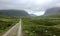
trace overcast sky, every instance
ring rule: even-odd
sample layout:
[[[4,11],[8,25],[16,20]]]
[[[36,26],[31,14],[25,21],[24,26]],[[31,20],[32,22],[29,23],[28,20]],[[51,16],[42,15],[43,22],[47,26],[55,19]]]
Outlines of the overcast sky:
[[[44,14],[45,10],[49,8],[52,8],[52,7],[59,7],[60,6],[60,0],[0,0],[0,11],[1,9],[17,9],[20,10],[20,9],[24,9],[27,10],[31,14],[31,13],[33,14],[37,12],[37,13],[40,13],[39,15],[42,15],[42,13]],[[44,12],[41,11],[44,11]],[[38,15],[38,14],[35,14]],[[31,11],[31,12],[30,12]],[[41,12],[41,13],[40,13]]]

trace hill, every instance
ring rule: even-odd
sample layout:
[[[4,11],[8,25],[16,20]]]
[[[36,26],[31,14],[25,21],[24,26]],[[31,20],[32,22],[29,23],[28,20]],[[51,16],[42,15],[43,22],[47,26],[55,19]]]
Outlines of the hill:
[[[29,15],[32,17],[36,17],[36,15],[32,14]]]
[[[29,15],[26,11],[22,10],[0,10],[0,15],[9,16],[29,16]]]
[[[47,9],[44,15],[45,16],[55,16],[56,18],[56,16],[60,17],[60,7],[53,7],[55,8],[51,8]]]

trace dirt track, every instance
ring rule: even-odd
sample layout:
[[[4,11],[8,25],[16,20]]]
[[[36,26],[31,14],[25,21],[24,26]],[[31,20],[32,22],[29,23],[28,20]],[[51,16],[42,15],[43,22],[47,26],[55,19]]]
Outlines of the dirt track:
[[[21,33],[22,35],[21,31],[22,33],[21,28],[21,18],[19,22],[20,23],[18,23],[10,29],[4,34],[2,35],[5,36],[22,36]]]

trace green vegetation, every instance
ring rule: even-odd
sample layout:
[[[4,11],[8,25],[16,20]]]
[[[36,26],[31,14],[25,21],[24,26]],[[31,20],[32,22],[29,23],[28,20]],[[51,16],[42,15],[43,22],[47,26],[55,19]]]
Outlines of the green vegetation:
[[[60,18],[37,18],[39,19],[35,18],[24,18],[22,19],[23,23],[22,26],[23,24],[22,28],[23,26],[23,36],[60,36]]]
[[[24,10],[14,10],[11,9],[7,10],[0,10],[0,15],[7,16],[29,16],[29,14]]]
[[[10,28],[16,24],[17,22],[18,24],[19,18],[20,17],[16,17],[4,16],[0,16],[0,36]]]

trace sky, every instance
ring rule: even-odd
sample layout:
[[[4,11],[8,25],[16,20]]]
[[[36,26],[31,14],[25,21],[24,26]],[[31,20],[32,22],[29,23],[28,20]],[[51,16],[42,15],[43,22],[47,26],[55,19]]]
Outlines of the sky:
[[[13,9],[22,10],[20,9],[25,10],[30,14],[34,14],[38,16],[43,15],[44,14],[46,9],[54,7],[59,7],[60,5],[60,0],[0,0],[0,10],[7,9]]]

